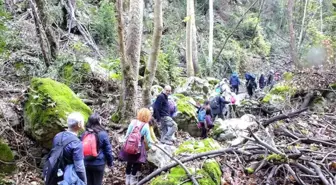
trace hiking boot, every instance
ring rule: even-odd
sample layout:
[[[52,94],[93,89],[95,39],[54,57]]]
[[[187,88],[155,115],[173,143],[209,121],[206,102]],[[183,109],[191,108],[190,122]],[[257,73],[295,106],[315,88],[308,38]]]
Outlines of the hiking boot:
[[[130,178],[130,185],[136,185],[138,183],[137,176],[135,175],[131,175]]]
[[[126,174],[125,184],[127,185],[131,185],[130,184],[131,175],[128,175]]]

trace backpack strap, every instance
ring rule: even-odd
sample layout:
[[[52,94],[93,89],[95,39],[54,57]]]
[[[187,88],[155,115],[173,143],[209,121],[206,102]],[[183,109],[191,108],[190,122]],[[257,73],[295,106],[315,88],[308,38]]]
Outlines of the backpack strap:
[[[63,141],[62,139],[64,135],[64,134],[63,132],[61,139],[61,141],[57,144],[60,146],[64,147],[68,145],[70,143],[76,140],[76,138],[70,137]]]

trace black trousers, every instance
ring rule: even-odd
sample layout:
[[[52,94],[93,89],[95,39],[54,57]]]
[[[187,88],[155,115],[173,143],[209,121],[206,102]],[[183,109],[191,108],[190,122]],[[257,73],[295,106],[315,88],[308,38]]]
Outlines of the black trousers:
[[[208,131],[205,126],[205,123],[203,122],[201,122],[201,130],[202,128],[201,136],[203,139],[207,138],[207,135]],[[210,129],[213,128],[213,125],[208,125],[206,126]]]
[[[239,86],[238,85],[236,86],[232,86],[232,89],[234,93],[238,95],[239,91]]]
[[[134,176],[135,176],[138,171],[139,171],[141,167],[141,163],[135,163],[127,162],[126,171],[126,175],[130,175],[130,174]]]
[[[92,166],[87,165],[86,168],[87,181],[87,185],[102,185],[102,183],[104,172],[105,165]]]

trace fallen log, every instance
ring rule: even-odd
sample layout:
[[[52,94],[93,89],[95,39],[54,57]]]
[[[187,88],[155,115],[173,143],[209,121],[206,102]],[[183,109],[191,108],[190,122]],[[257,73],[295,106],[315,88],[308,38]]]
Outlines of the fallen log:
[[[183,163],[207,156],[216,157],[227,153],[231,153],[234,154],[234,152],[245,155],[251,155],[251,153],[233,148],[226,148],[228,149],[224,149],[213,151],[202,153],[192,156],[179,160]],[[168,165],[164,167],[158,169],[148,175],[139,182],[138,183],[137,185],[141,185],[146,183],[161,173],[161,172],[166,171],[178,165],[177,161],[173,163]]]
[[[289,118],[292,118],[297,116],[301,113],[306,111],[308,109],[307,107],[287,114],[282,114],[278,116],[273,117],[267,120],[263,123],[261,124],[265,127],[266,127],[270,124],[274,122]]]

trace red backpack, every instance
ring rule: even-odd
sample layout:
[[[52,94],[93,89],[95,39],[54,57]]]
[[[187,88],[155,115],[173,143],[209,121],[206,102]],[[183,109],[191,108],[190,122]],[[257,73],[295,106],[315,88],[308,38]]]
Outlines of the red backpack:
[[[141,123],[143,124],[138,125],[138,121],[137,123],[133,125],[133,129],[131,133],[129,134],[123,147],[124,152],[128,153],[129,154],[136,154],[140,153],[141,139],[141,131],[143,127],[146,123]]]
[[[87,159],[93,159],[97,157],[98,155],[98,147],[99,145],[97,136],[98,135],[93,132],[87,131],[84,135],[82,140],[83,148],[84,158]]]

